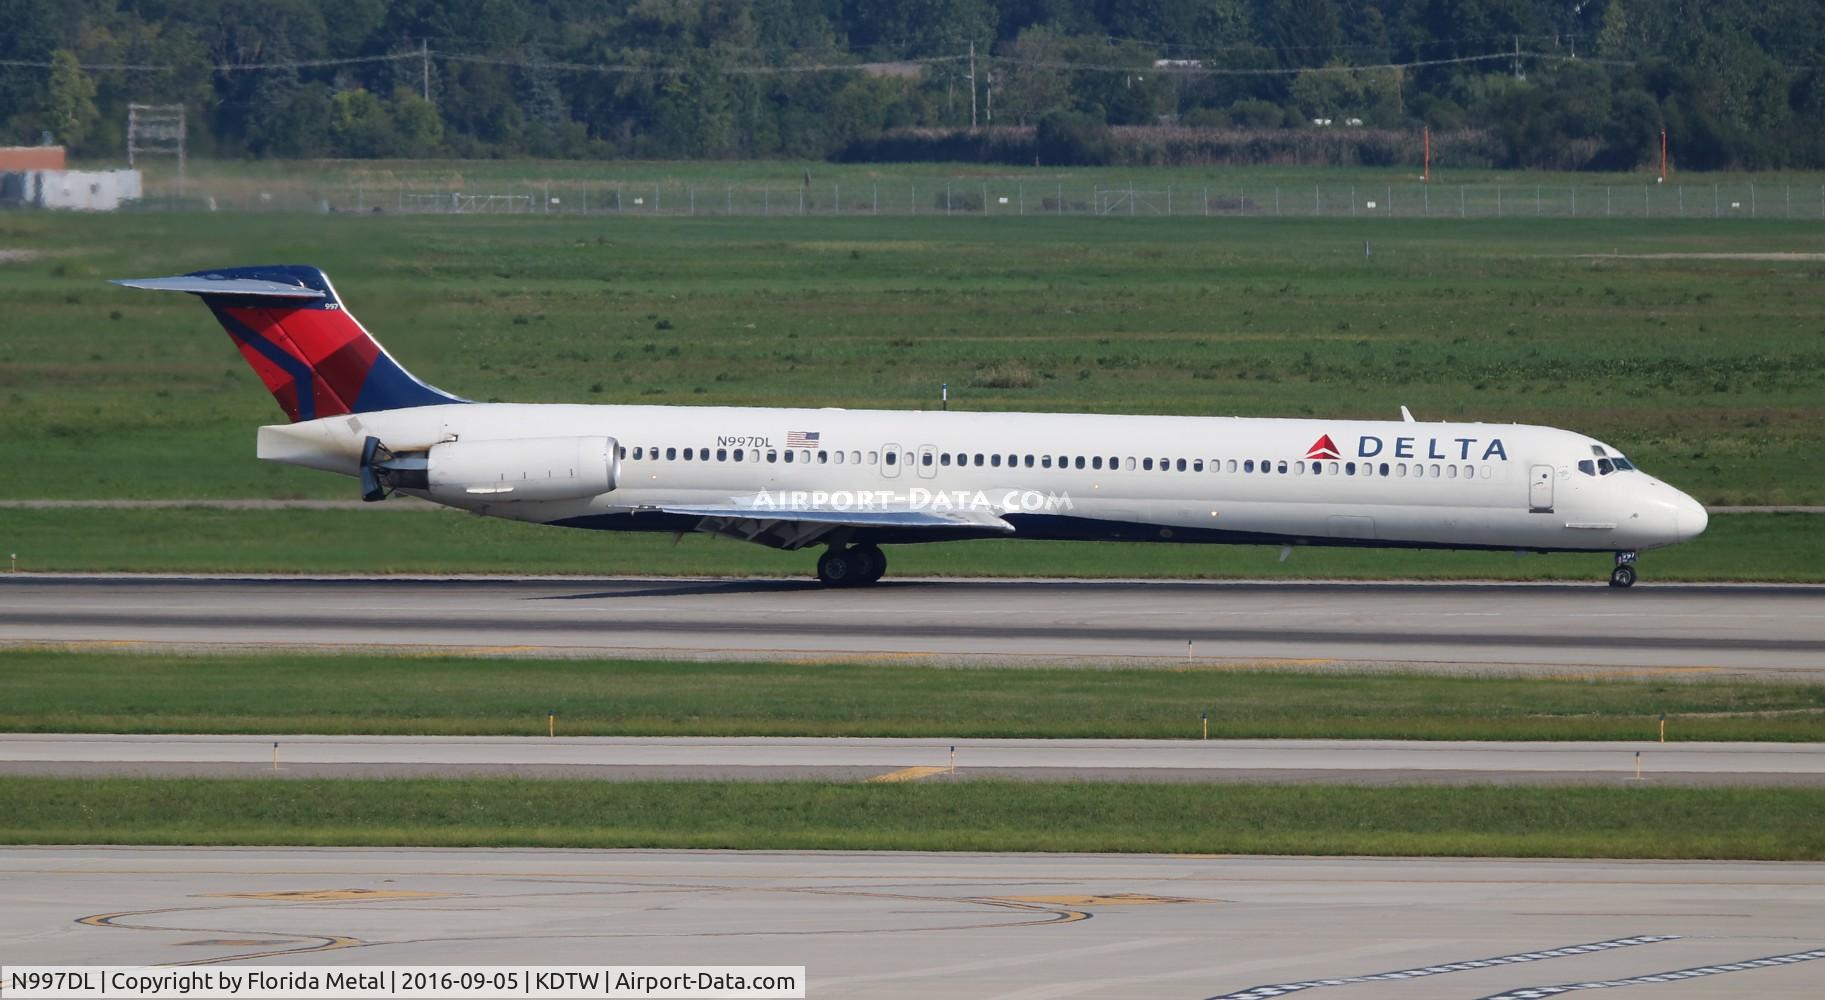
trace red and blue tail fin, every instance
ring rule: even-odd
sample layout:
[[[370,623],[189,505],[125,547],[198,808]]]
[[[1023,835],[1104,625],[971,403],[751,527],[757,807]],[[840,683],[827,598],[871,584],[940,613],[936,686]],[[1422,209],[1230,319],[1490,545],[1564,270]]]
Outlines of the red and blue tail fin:
[[[412,377],[342,305],[327,277],[318,268],[295,265],[273,265],[195,272],[178,277],[118,280],[114,283],[133,288],[190,292],[202,298],[293,423],[342,414],[467,402]]]

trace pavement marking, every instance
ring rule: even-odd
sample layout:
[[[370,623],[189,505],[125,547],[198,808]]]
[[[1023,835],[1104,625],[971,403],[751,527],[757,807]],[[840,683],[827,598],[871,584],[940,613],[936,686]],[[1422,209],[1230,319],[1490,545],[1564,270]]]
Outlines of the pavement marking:
[[[1825,948],[1809,951],[1728,963],[1723,963],[1612,980],[1594,981],[1536,987],[1525,987],[1490,995],[1482,1000],[1539,1000],[1566,992],[1680,981],[1714,975],[1825,959]]]
[[[255,947],[270,944],[301,944],[294,948],[279,948],[262,951],[164,963],[158,963],[157,967],[179,967],[214,964],[317,953],[366,946],[367,942],[345,935],[290,934],[276,935],[256,943]],[[78,925],[111,929],[162,932],[247,934],[249,930],[242,928],[214,928],[165,926],[154,924],[124,922],[124,918],[153,916],[164,914],[195,913],[223,909],[219,907],[165,907],[160,908],[89,915],[75,920]]]
[[[1132,905],[1174,904],[1216,902],[1212,900],[1161,896],[1136,893],[1113,893],[1115,894],[1010,896],[995,897],[1003,900],[1075,907],[1080,906]]]
[[[281,940],[232,939],[205,939],[192,941],[178,942],[179,946],[243,947],[266,946],[285,942]]]
[[[1373,982],[1402,981],[1462,971],[1467,971],[1581,955],[1639,945],[1657,943],[1679,939],[1679,935],[1644,935],[1515,954],[1364,975],[1300,981],[1291,983],[1262,985],[1214,997],[1210,1000],[1268,1000],[1308,989]]]
[[[869,777],[867,781],[871,783],[881,783],[914,781],[947,771],[948,768],[941,766],[913,766]]]
[[[303,890],[203,894],[209,897],[311,902],[357,901],[401,899],[439,898],[459,895],[455,893],[395,890],[351,889]]]

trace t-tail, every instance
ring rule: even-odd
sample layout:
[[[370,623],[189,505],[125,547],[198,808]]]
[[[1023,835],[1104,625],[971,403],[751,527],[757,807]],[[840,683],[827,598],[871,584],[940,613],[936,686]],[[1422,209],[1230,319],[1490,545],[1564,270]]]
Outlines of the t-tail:
[[[201,271],[175,277],[115,280],[116,284],[139,289],[188,292],[201,297],[293,423],[344,414],[467,402],[413,377],[344,308],[327,276],[314,266],[272,265]]]

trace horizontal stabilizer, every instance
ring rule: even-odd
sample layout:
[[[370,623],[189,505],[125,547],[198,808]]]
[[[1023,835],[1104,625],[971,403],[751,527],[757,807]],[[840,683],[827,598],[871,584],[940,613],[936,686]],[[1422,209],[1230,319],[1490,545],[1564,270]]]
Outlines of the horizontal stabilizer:
[[[160,291],[190,292],[195,294],[315,300],[326,298],[326,292],[317,289],[267,280],[201,274],[158,278],[130,279],[114,279],[112,283],[131,288]]]

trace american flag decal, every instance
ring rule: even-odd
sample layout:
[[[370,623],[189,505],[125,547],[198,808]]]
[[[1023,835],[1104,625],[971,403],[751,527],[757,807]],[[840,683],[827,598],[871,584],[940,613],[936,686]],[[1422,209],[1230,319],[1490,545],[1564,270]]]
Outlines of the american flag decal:
[[[786,448],[815,448],[819,446],[821,432],[789,431],[787,435]]]

